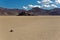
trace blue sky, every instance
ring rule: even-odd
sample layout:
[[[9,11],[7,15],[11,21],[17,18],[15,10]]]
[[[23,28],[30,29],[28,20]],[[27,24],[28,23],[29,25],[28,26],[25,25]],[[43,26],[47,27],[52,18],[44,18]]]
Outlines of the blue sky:
[[[31,5],[36,7],[36,5],[39,6],[37,5],[42,5],[42,3],[39,4],[37,1],[41,2],[41,0],[0,0],[0,7],[9,8],[17,8],[21,9],[22,8],[27,8],[25,9],[29,8],[29,4],[31,7]],[[59,7],[60,7],[60,1],[56,3],[58,3],[59,4],[54,4]],[[50,0],[54,2],[56,0]],[[45,5],[45,4],[44,3],[44,5]],[[48,4],[48,6],[49,6],[49,5]]]
[[[36,4],[36,1],[35,3],[36,0],[29,0],[31,1],[27,0],[0,0],[0,7],[12,8],[22,8],[22,6],[27,6],[29,4]]]

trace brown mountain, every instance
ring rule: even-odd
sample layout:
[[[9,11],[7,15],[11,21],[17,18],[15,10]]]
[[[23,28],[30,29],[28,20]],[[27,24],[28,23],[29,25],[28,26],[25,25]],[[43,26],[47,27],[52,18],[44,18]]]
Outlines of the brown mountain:
[[[39,8],[38,7],[32,8],[32,9],[27,11],[22,9],[9,9],[0,7],[0,16],[32,16],[45,15],[60,15],[60,8],[56,8],[48,10]]]
[[[13,9],[1,8],[0,6],[0,15],[4,16],[2,15],[7,16],[11,16],[11,15],[15,16],[19,14],[20,12],[25,11],[27,10],[19,9]]]

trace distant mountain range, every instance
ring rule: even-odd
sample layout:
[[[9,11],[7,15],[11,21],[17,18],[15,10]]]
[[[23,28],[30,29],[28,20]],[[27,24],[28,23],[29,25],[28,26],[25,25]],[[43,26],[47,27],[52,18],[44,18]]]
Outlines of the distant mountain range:
[[[3,16],[33,16],[46,15],[60,15],[60,8],[56,8],[48,10],[42,9],[37,7],[33,8],[32,9],[27,11],[28,10],[20,9],[9,9],[0,7],[0,15]]]

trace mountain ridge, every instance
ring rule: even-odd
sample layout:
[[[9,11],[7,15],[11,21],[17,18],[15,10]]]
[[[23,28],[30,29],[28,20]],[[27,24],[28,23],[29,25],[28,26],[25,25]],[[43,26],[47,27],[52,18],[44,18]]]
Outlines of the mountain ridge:
[[[32,16],[45,15],[60,15],[60,8],[56,8],[48,10],[36,7],[29,10],[28,11],[23,9],[12,9],[4,8],[0,7],[0,15],[3,16],[12,16],[10,15],[14,16]],[[22,15],[20,15],[20,14],[21,14]]]

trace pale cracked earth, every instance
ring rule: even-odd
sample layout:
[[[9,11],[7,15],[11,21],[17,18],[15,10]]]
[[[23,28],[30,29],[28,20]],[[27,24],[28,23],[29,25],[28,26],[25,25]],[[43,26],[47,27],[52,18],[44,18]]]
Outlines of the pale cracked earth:
[[[60,16],[0,16],[0,40],[60,40]],[[13,29],[13,32],[10,32],[11,29]]]

